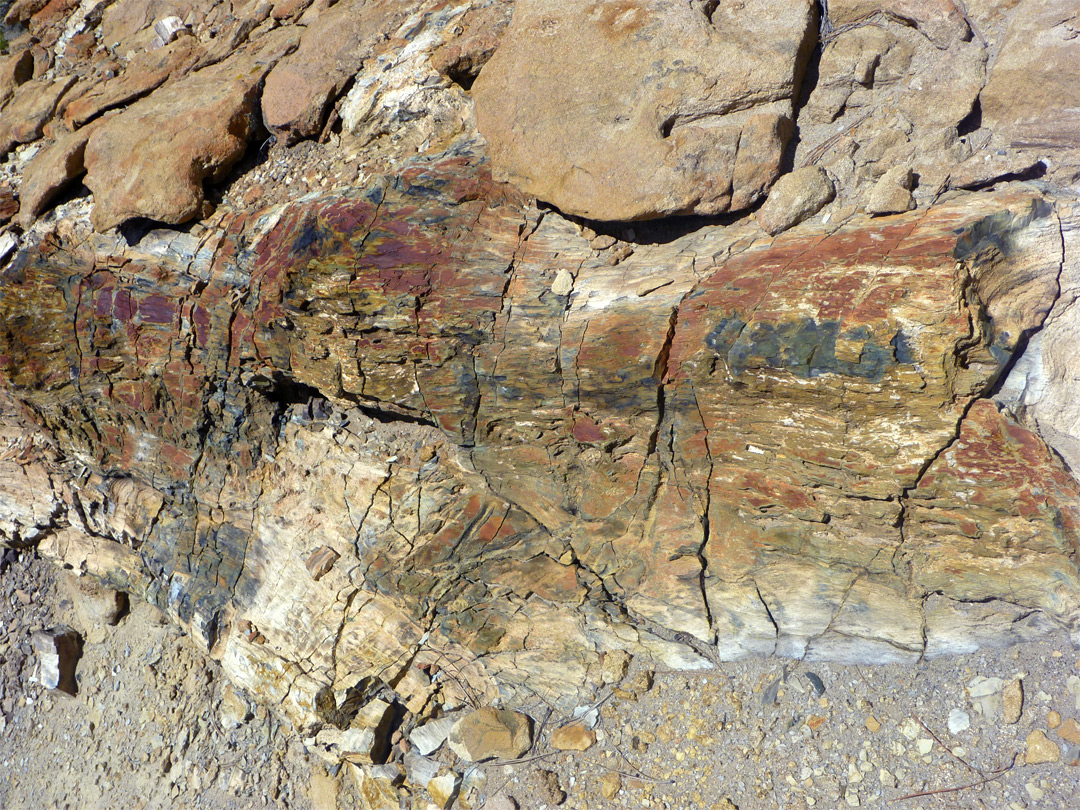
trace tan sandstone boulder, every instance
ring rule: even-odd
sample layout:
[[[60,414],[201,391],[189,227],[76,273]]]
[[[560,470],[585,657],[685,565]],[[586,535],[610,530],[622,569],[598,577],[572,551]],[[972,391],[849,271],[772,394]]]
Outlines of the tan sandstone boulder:
[[[1013,147],[1076,148],[1080,138],[1080,85],[1077,81],[1077,67],[1080,63],[1080,16],[1075,3],[1064,0],[1036,0],[1024,4],[1024,14],[1013,15],[999,55],[991,70],[987,84],[980,97],[984,124],[1007,139]]]
[[[520,0],[502,42],[473,85],[478,127],[488,142],[497,172],[514,185],[568,213],[601,220],[637,220],[677,214],[716,214],[743,209],[761,198],[774,180],[791,131],[792,99],[801,78],[815,30],[810,4],[759,0],[713,10],[707,5],[642,0],[567,4],[556,0]]]
[[[256,124],[254,116],[260,84],[266,73],[295,40],[287,30],[264,38],[257,51],[237,56],[193,73],[125,109],[122,113],[102,120],[90,138],[85,151],[86,184],[94,193],[93,227],[101,232],[138,216],[170,224],[184,223],[197,215],[203,206],[203,180],[220,180],[243,153]]]

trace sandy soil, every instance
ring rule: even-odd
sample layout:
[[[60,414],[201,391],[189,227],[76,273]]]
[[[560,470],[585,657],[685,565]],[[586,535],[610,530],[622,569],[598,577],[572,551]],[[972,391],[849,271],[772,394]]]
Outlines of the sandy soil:
[[[1080,750],[1074,742],[1080,717],[1080,656],[1065,637],[912,666],[850,666],[765,659],[733,663],[709,674],[652,673],[634,661],[624,682],[604,691],[597,712],[596,743],[583,752],[553,751],[550,734],[569,720],[542,706],[529,707],[536,729],[534,749],[520,762],[468,766],[444,748],[436,755],[466,778],[455,805],[464,808],[704,808],[711,810],[824,807],[983,808],[1064,808],[1073,806],[1080,786]],[[104,625],[99,594],[29,553],[5,552],[0,573],[0,808],[11,808],[292,808],[318,810],[366,806],[346,768],[330,767],[306,751],[291,728],[228,687],[215,664],[153,608],[137,601],[115,627]],[[36,660],[29,641],[33,631],[62,623],[77,628],[86,640],[78,667],[78,696],[47,693],[35,680]],[[1009,704],[1001,695],[1016,679],[1022,683],[1023,706],[1017,723],[1006,722]],[[416,808],[435,807],[422,791],[406,801]]]

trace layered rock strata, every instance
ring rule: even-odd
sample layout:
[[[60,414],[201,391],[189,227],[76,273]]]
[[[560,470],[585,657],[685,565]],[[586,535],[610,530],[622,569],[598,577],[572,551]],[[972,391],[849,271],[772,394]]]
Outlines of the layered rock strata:
[[[1018,135],[1041,111],[984,107],[993,130],[972,118],[980,93],[1012,75],[1018,31],[1046,13],[1046,3],[1021,3],[1004,18],[983,7],[958,16],[933,3],[894,3],[881,12],[839,2],[827,18],[805,4],[762,17],[776,4],[713,4],[489,2],[365,4],[356,39],[337,24],[355,4],[288,3],[245,10],[193,3],[175,14],[191,30],[153,50],[176,67],[133,81],[134,56],[97,84],[58,63],[39,70],[26,40],[0,71],[4,121],[39,85],[83,88],[12,135],[6,171],[20,202],[0,285],[0,527],[6,544],[24,545],[158,604],[197,635],[235,681],[306,728],[340,724],[350,705],[388,685],[416,716],[432,700],[569,708],[590,697],[611,661],[629,653],[692,669],[755,653],[849,661],[913,661],[1066,628],[1077,639],[1080,599],[1075,358],[1079,213],[1066,192],[1077,151],[1058,125],[1045,143]],[[554,102],[553,71],[514,94],[542,54],[541,35],[585,62],[604,61],[643,130],[607,121],[580,84],[590,73],[571,58],[559,90],[582,103],[564,116],[525,104],[534,90]],[[77,48],[79,30],[145,48],[154,31],[137,0],[123,0],[103,13],[81,5],[62,26],[25,3],[13,8],[50,47]],[[754,42],[739,75],[650,62],[650,47],[691,29],[722,52],[737,30]],[[765,196],[787,161],[799,166],[762,215],[630,224],[582,221],[738,210]],[[902,213],[879,216],[875,188],[902,175]],[[597,167],[600,186],[567,182],[564,160]],[[664,104],[697,81],[702,102],[689,113]],[[754,140],[785,120],[799,138]],[[958,79],[936,92],[925,81],[951,69]],[[331,31],[351,42],[312,54]],[[290,185],[310,158],[304,193]],[[50,143],[16,147],[50,129]]]

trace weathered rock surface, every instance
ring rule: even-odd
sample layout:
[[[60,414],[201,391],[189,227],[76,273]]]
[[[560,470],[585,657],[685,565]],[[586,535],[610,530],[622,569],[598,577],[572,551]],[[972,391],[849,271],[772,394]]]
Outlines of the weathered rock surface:
[[[70,78],[51,81],[41,78],[20,85],[13,93],[9,103],[4,105],[0,119],[0,157],[5,155],[18,144],[27,143],[40,138],[45,124],[52,116],[61,98],[74,82]]]
[[[0,166],[24,213],[0,229],[0,530],[7,545],[24,545],[164,608],[219,658],[236,686],[296,720],[310,734],[347,731],[358,706],[396,700],[413,715],[434,706],[543,702],[569,710],[622,678],[629,658],[694,669],[753,653],[848,661],[904,661],[1004,644],[1063,627],[1080,640],[1080,214],[1071,195],[1076,150],[1066,142],[1012,147],[1009,120],[974,104],[1026,24],[1027,4],[957,16],[951,3],[830,4],[814,87],[797,88],[814,33],[810,4],[593,4],[518,1],[510,24],[470,30],[469,19],[507,20],[507,3],[284,4],[247,9],[199,2],[164,7],[193,33],[159,50],[195,49],[163,74],[139,77],[155,32],[147,0],[122,0],[84,28],[100,33],[115,51],[32,64],[21,57],[3,113],[13,152]],[[822,195],[785,195],[802,177],[829,177],[836,200],[816,219],[769,239],[752,219],[584,225],[540,202],[605,220],[738,210],[774,193],[757,212],[774,225],[817,205]],[[64,87],[71,95],[10,119],[33,89]],[[772,185],[784,161],[784,121],[798,116],[792,175]],[[349,764],[359,782],[397,797],[391,775]],[[40,17],[37,32],[60,46],[68,29]],[[253,146],[261,114],[281,137]]]
[[[1076,66],[1080,60],[1080,15],[1073,4],[1059,0],[1029,0],[1023,4],[1023,12],[1012,16],[992,73],[980,96],[984,122],[1012,146],[1075,149],[1080,136],[1080,88],[1074,80]]]
[[[329,114],[328,107],[357,72],[370,49],[384,31],[393,30],[404,16],[405,4],[391,0],[343,0],[320,13],[302,35],[298,49],[270,71],[261,97],[264,125],[290,143],[303,138],[319,135]]]
[[[772,188],[766,201],[758,211],[757,221],[768,234],[774,235],[793,226],[820,211],[835,195],[835,189],[826,172],[818,166],[808,166],[782,176]]]
[[[526,753],[532,745],[532,729],[530,717],[519,713],[485,707],[470,712],[460,719],[451,730],[448,741],[449,747],[463,759],[470,762],[481,761],[492,758],[515,759]]]
[[[243,153],[254,127],[252,117],[261,80],[270,66],[255,59],[238,57],[197,72],[174,85],[164,97],[153,96],[100,123],[85,146],[86,184],[95,194],[94,228],[104,231],[135,217],[146,217],[163,223],[180,224],[199,214],[203,200],[203,181],[220,179]]]
[[[59,627],[35,632],[32,636],[32,645],[38,660],[37,679],[46,689],[62,692],[73,696],[77,693],[76,666],[81,650],[81,640],[76,632],[70,628]]]
[[[601,220],[631,220],[690,213],[713,214],[746,208],[764,195],[776,177],[792,127],[792,101],[802,77],[816,27],[810,3],[763,0],[735,5],[676,3],[646,0],[565,4],[555,0],[519,0],[501,44],[473,85],[479,129],[487,140],[498,175],[565,212]]]

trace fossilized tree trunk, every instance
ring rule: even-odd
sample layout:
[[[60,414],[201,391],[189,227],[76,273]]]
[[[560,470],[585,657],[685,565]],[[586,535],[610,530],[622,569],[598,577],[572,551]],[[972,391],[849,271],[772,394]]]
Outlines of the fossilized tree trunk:
[[[690,669],[756,653],[843,661],[911,661],[1064,628],[1078,638],[1080,584],[1076,358],[1080,212],[1067,192],[1070,124],[1036,97],[1011,119],[1000,103],[1022,61],[1012,48],[987,80],[989,44],[972,36],[971,20],[911,2],[877,25],[838,22],[858,4],[835,2],[838,28],[821,39],[816,85],[795,93],[819,21],[807,3],[746,75],[677,110],[654,87],[663,71],[622,42],[637,123],[671,112],[644,152],[672,171],[647,206],[618,177],[618,131],[580,146],[605,183],[574,175],[577,210],[637,217],[744,209],[768,190],[798,116],[797,159],[837,192],[826,212],[772,238],[750,216],[605,225],[560,214],[558,176],[536,180],[552,207],[505,183],[530,167],[516,127],[477,134],[469,95],[450,79],[490,57],[489,33],[547,19],[541,0],[514,23],[505,4],[425,2],[410,10],[372,5],[373,30],[341,36],[331,79],[306,61],[352,5],[342,0],[317,24],[237,28],[235,53],[185,43],[225,80],[212,121],[244,120],[220,155],[170,133],[196,79],[168,83],[97,130],[95,95],[69,123],[92,121],[39,152],[22,175],[25,231],[0,280],[0,529],[7,544],[25,545],[155,602],[198,635],[235,680],[306,727],[329,719],[349,690],[378,681],[394,686],[410,710],[469,691],[521,705],[536,696],[566,708],[593,692],[604,654],[621,649]],[[255,93],[283,142],[333,129],[327,110],[353,77],[340,117],[362,145],[366,170],[332,186],[265,205],[259,186],[186,227],[95,232],[137,213],[176,223],[205,210],[202,181],[223,174],[251,136]],[[176,199],[124,192],[104,151],[132,154],[130,189],[152,188],[161,153],[193,173]],[[489,120],[505,113],[499,87],[520,87],[533,55],[500,58],[477,88]],[[1054,182],[1022,182],[1041,169],[1028,135],[1039,115],[1053,118]],[[85,172],[102,212],[80,197],[33,224],[49,198]],[[592,108],[555,126],[530,148],[555,148],[579,126],[608,126]],[[696,5],[658,26],[687,26],[727,48]],[[985,84],[996,129],[974,146],[974,104]],[[124,120],[153,113],[165,122],[126,143]],[[1025,4],[990,35],[1022,41]],[[756,98],[757,75],[769,126],[755,124],[740,105]],[[900,214],[875,218],[862,211],[871,192]],[[707,163],[713,196],[695,208],[696,186]],[[282,104],[301,83],[310,97],[292,112]],[[6,94],[23,105],[40,76]],[[526,120],[539,109],[515,97],[513,109]],[[553,150],[551,175],[574,170]],[[931,95],[927,76],[950,78]],[[379,137],[406,123],[400,142]],[[562,4],[568,23],[586,11]],[[450,674],[431,684],[430,663]]]

